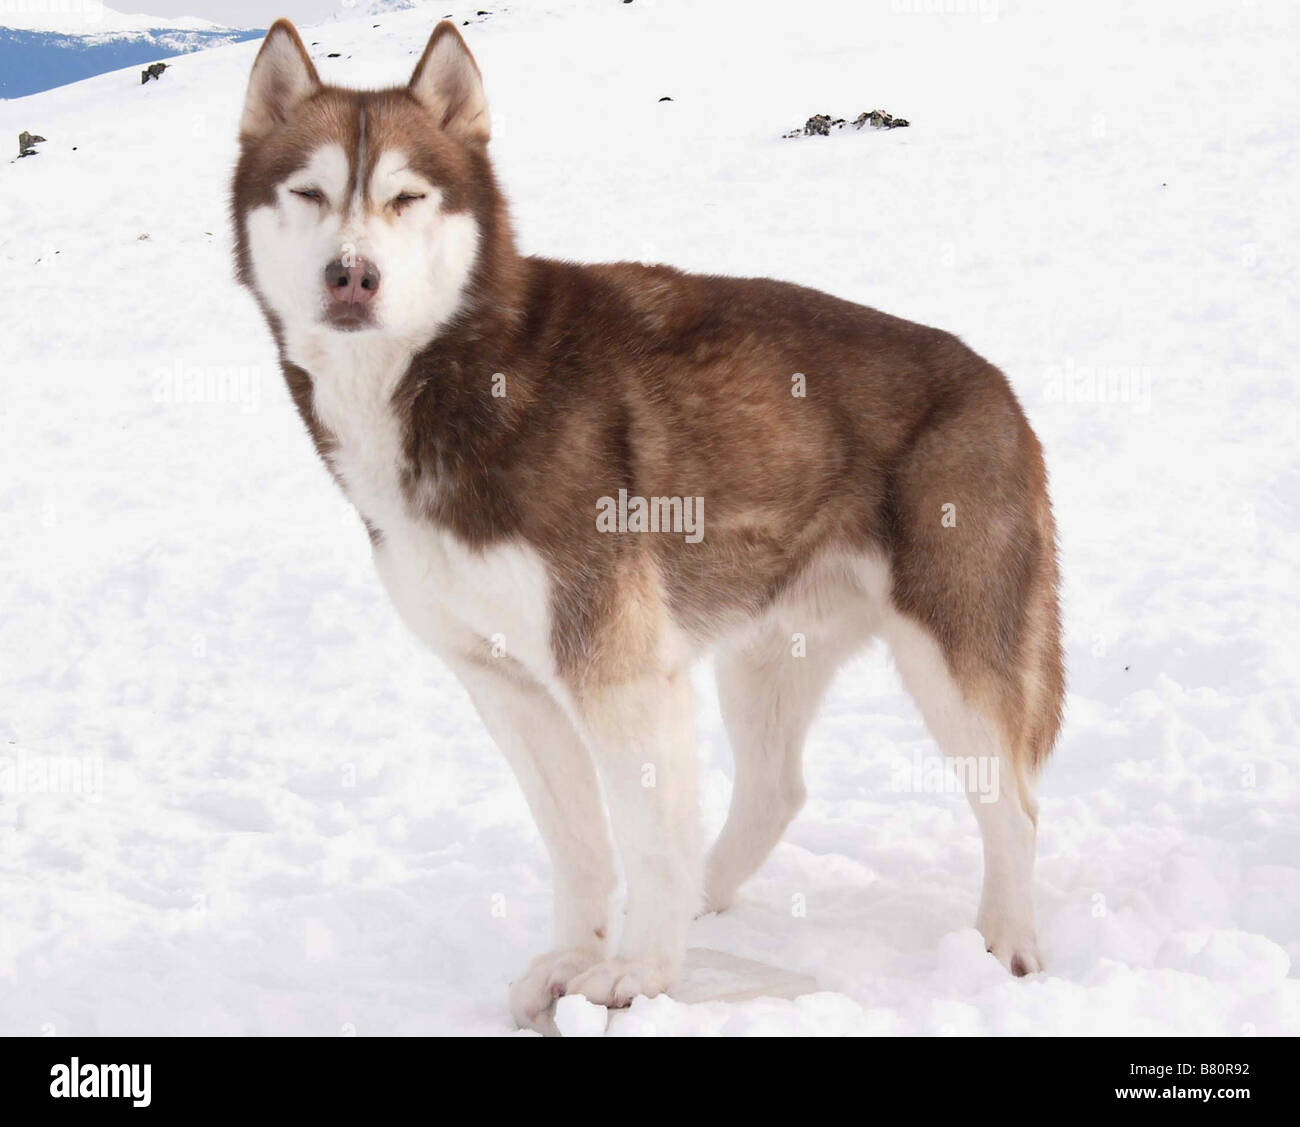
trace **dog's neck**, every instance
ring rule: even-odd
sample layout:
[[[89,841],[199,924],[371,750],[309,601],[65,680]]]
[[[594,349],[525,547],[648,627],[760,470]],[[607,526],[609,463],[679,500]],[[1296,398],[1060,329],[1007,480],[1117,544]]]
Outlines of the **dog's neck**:
[[[333,471],[335,439],[321,414],[322,377],[330,383],[318,354],[328,351],[334,367],[342,360],[363,382],[380,381],[374,389],[386,398],[402,440],[402,490],[437,523],[456,528],[464,524],[466,499],[479,498],[472,525],[497,534],[504,516],[483,510],[483,478],[510,461],[515,436],[528,426],[540,373],[527,343],[529,315],[539,296],[532,292],[530,262],[517,252],[506,204],[484,153],[481,175],[484,191],[474,211],[480,233],[475,261],[455,310],[426,343],[412,347],[394,339],[358,343],[351,361],[334,332],[290,342],[273,316],[269,318],[280,346],[285,376],[294,399],[322,457]],[[348,415],[340,409],[335,423]]]
[[[517,251],[504,197],[500,194],[485,158],[485,181],[490,188],[490,204],[476,211],[480,232],[478,255],[457,311],[427,345],[415,353],[392,401],[406,435],[407,493],[427,498],[430,518],[456,527],[462,523],[458,498],[482,496],[482,475],[510,460],[514,436],[527,424],[534,401],[538,370],[529,358],[526,337],[530,303],[528,262]],[[494,526],[498,521],[480,508],[473,523]]]

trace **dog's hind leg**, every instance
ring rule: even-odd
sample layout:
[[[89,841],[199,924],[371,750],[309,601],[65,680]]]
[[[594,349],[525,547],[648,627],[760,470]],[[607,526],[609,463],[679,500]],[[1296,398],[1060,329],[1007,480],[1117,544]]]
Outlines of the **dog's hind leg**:
[[[990,951],[1017,976],[1043,969],[1036,938],[1032,893],[1036,830],[1036,808],[1033,777],[1023,777],[992,715],[967,699],[949,670],[940,647],[925,629],[900,615],[884,630],[904,684],[916,702],[929,729],[943,753],[956,761],[982,835],[984,856],[983,889],[976,923]]]
[[[805,801],[802,760],[804,739],[822,698],[844,654],[842,647],[809,642],[805,653],[797,651],[789,634],[770,629],[760,636],[722,648],[717,657],[717,684],[723,717],[734,760],[734,783],[728,817],[706,863],[705,909],[719,912],[730,905],[740,885],[761,866]]]
[[[883,629],[904,681],[944,754],[966,760],[975,778],[986,782],[969,795],[983,836],[985,869],[978,923],[989,949],[1016,975],[1042,969],[1035,934],[1032,888],[1036,830],[1035,779],[1055,740],[1060,721],[1064,686],[1060,644],[1055,536],[1040,448],[1001,375],[971,354],[956,351],[951,358],[961,369],[960,391],[936,409],[901,461],[890,484],[891,614]]]

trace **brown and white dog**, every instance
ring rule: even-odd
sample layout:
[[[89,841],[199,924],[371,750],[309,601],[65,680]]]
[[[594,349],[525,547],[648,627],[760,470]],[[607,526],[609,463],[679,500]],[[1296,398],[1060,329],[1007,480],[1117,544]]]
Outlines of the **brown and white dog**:
[[[367,525],[379,574],[402,617],[454,668],[517,774],[554,862],[554,944],[510,988],[511,1009],[521,1025],[543,1024],[554,997],[569,991],[615,1007],[670,988],[683,960],[688,922],[702,909],[722,910],[763,861],[803,802],[802,741],[836,668],[873,638],[884,638],[942,751],[992,764],[1002,784],[972,802],[984,840],[984,889],[977,923],[991,952],[1017,975],[1040,970],[1032,905],[1037,775],[1057,736],[1063,696],[1054,533],[1040,448],[1003,375],[951,335],[794,285],[630,264],[584,265],[519,255],[488,154],[489,116],[477,66],[452,23],[437,26],[407,86],[371,92],[322,85],[292,24],[272,26],[251,71],[232,199],[239,279],[251,289],[273,333],[288,386],[324,461]],[[735,761],[735,792],[722,834],[705,861],[698,831],[690,662],[715,650],[718,687]],[[625,915],[611,919],[618,851],[626,886]]]

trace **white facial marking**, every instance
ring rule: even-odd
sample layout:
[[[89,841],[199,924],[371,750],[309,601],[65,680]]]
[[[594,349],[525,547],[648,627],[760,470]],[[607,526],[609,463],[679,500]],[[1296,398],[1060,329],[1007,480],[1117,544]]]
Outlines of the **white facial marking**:
[[[304,327],[319,322],[325,293],[322,280],[325,265],[337,256],[340,239],[339,220],[335,207],[347,188],[349,170],[347,154],[341,145],[333,144],[320,147],[304,167],[277,186],[275,203],[250,210],[245,220],[255,287],[286,327]],[[325,199],[318,203],[293,193],[309,189],[319,190]]]
[[[359,111],[359,135],[357,155],[355,165],[359,169],[365,167],[367,155],[366,117],[364,107]],[[352,214],[358,214],[364,211],[364,196],[362,178],[358,176],[355,181],[352,205]]]
[[[277,186],[275,203],[252,209],[245,218],[255,287],[282,323],[290,358],[311,370],[304,361],[310,337],[334,337],[340,332],[322,318],[330,299],[324,284],[324,268],[335,259],[351,255],[365,258],[379,271],[380,285],[371,305],[375,325],[358,331],[365,339],[380,333],[410,355],[424,347],[457,312],[478,252],[479,226],[471,212],[445,212],[440,189],[412,172],[406,154],[392,149],[379,154],[368,184],[348,194],[351,160],[342,145],[330,142],[317,149],[305,165]],[[390,204],[401,193],[422,197],[395,207]],[[318,190],[324,198],[316,201],[295,193]],[[364,121],[359,159],[365,157]]]
[[[382,276],[380,300],[386,292],[403,295],[400,309],[381,309],[385,325],[394,333],[421,344],[456,313],[477,254],[479,234],[477,220],[468,212],[445,212],[442,191],[410,169],[407,155],[394,149],[379,154],[367,185],[369,243]],[[395,207],[393,202],[402,193],[423,197]]]

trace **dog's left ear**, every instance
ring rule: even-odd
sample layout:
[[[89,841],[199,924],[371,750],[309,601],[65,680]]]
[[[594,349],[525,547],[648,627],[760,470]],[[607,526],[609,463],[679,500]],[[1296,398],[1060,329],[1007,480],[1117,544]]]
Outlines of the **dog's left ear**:
[[[468,48],[453,23],[444,19],[434,30],[409,82],[408,90],[414,98],[435,114],[444,130],[466,140],[486,142],[490,136],[490,119],[479,70]]]

